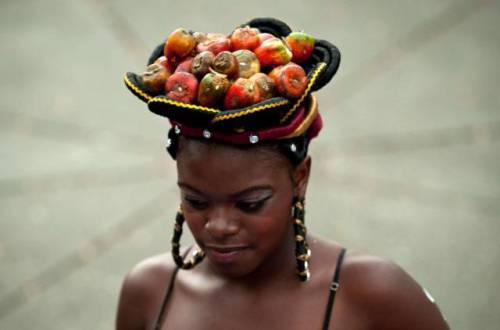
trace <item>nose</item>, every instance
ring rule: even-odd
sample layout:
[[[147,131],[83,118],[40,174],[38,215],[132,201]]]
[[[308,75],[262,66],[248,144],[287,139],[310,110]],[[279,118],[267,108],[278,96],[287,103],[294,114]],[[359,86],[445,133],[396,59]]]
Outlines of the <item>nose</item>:
[[[232,212],[225,207],[217,207],[212,210],[208,215],[207,221],[205,225],[205,228],[211,236],[215,239],[221,240],[234,235],[238,233],[240,229],[239,223],[232,214]]]

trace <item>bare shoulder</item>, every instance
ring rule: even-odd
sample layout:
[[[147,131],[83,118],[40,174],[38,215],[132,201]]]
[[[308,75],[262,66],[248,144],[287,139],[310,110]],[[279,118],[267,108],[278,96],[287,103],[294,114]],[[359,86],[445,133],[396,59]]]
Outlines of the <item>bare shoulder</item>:
[[[353,253],[348,253],[343,265],[341,277],[342,289],[345,291],[343,295],[373,322],[373,329],[404,329],[409,330],[416,329],[445,330],[449,328],[437,306],[433,300],[415,280],[400,267],[390,260],[368,255]]]
[[[169,254],[162,254],[144,260],[140,262],[127,273],[123,282],[121,289],[116,320],[116,329],[120,330],[133,329],[145,329],[158,312],[169,280],[175,268],[175,263]]]

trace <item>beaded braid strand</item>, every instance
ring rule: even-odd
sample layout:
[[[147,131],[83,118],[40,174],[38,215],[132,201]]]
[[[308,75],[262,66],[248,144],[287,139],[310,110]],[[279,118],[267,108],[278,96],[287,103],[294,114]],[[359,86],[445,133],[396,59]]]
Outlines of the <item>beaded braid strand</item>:
[[[205,251],[195,251],[191,259],[186,262],[184,262],[183,258],[180,254],[180,241],[182,233],[182,228],[184,221],[184,217],[181,210],[179,210],[176,215],[175,220],[174,228],[174,232],[172,240],[172,255],[175,262],[180,268],[186,270],[191,269],[198,264],[204,259],[205,255]]]
[[[309,280],[311,275],[310,274],[308,262],[311,255],[311,251],[307,243],[306,238],[307,230],[305,226],[304,220],[305,214],[304,203],[304,199],[300,200],[296,200],[293,206],[293,223],[296,245],[296,250],[295,248],[297,263],[297,273],[299,277],[300,281],[304,282]]]

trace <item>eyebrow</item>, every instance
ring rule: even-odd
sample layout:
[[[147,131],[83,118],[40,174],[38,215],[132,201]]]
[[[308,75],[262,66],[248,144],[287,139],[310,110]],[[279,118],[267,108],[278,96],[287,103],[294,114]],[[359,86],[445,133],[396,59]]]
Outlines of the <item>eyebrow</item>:
[[[261,191],[267,191],[272,193],[275,190],[269,185],[257,185],[255,186],[249,187],[241,191],[234,193],[229,196],[232,198],[238,198],[254,192]],[[178,182],[178,186],[181,188],[189,190],[195,193],[204,196],[206,195],[201,191],[193,187],[188,184],[182,182]]]

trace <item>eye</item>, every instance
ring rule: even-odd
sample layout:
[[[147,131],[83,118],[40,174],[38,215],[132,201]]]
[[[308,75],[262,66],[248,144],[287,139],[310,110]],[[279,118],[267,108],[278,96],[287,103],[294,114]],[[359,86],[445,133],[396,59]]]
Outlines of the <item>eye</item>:
[[[236,203],[236,207],[240,209],[242,211],[248,213],[255,213],[259,211],[265,204],[267,200],[271,198],[271,196],[269,196],[259,200],[247,201],[240,201]]]
[[[190,207],[197,210],[203,210],[207,208],[208,206],[208,202],[206,202],[200,199],[185,196],[184,199],[184,200],[189,206]]]

